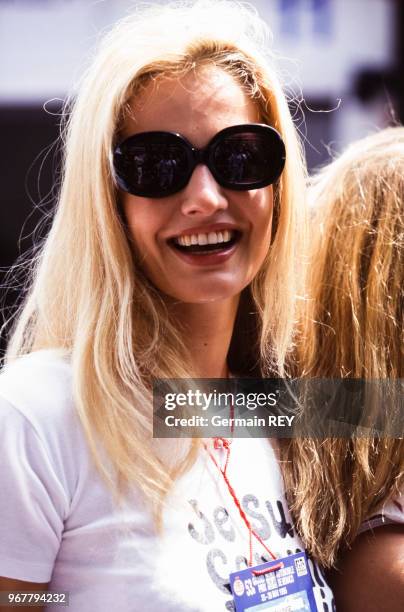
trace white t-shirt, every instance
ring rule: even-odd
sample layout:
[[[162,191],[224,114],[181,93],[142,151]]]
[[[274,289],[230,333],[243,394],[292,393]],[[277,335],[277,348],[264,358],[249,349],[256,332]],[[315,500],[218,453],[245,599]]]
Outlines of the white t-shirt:
[[[164,507],[162,535],[156,534],[152,516],[140,493],[134,488],[128,496],[125,509],[116,510],[109,490],[94,467],[80,422],[74,408],[71,393],[71,368],[67,360],[55,351],[42,351],[23,357],[5,368],[0,376],[0,575],[22,580],[49,584],[49,591],[70,591],[70,612],[138,612],[220,612],[234,609],[229,584],[229,574],[246,566],[249,550],[248,531],[218,470],[203,448],[195,465],[177,482]],[[253,527],[278,558],[303,549],[302,544],[294,529],[284,496],[283,483],[274,451],[268,440],[233,440],[227,475]],[[317,607],[323,612],[334,610],[332,594],[319,568],[311,563]],[[254,561],[260,563],[270,558],[261,545],[254,539]],[[208,441],[219,462],[223,460],[223,450],[213,450],[213,443]],[[61,607],[50,604],[48,610],[60,611]]]
[[[378,513],[370,517],[368,520],[364,521],[359,531],[359,534],[382,526],[396,524],[404,524],[404,504],[403,493],[401,492],[393,498],[387,500],[380,509]]]

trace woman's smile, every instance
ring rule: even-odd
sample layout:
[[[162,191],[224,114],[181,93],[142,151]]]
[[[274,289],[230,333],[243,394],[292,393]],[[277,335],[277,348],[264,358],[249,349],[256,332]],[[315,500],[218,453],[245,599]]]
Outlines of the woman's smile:
[[[242,238],[242,232],[234,225],[226,223],[217,224],[197,227],[188,229],[168,240],[168,244],[181,259],[191,265],[205,266],[220,265],[234,254],[238,244]]]
[[[267,254],[271,240],[273,198],[272,187],[242,191],[230,190],[219,185],[205,164],[197,164],[187,185],[177,193],[161,198],[141,197],[122,192],[123,208],[136,259],[156,287],[164,293],[182,302],[193,303],[220,300],[237,296],[252,280],[260,268]],[[235,125],[256,123],[261,120],[257,107],[240,86],[229,74],[217,68],[204,67],[178,81],[166,79],[150,83],[131,106],[131,114],[127,117],[122,134],[123,139],[141,132],[166,131],[182,134],[194,147],[203,148],[222,129]]]

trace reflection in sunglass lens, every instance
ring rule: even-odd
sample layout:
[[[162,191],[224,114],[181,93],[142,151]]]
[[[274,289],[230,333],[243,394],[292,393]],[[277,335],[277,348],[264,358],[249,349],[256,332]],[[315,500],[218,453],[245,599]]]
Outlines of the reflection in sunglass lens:
[[[157,190],[160,192],[169,191],[175,183],[182,181],[188,170],[188,161],[186,152],[181,144],[171,144],[155,142],[146,144],[139,143],[132,146],[129,154],[124,155],[124,163],[127,167],[123,169],[127,176],[131,176],[131,181],[132,185],[142,189]]]
[[[268,156],[267,152],[268,146],[266,140],[256,133],[248,133],[246,134],[235,134],[227,137],[218,143],[215,148],[213,158],[216,171],[225,181],[232,182],[239,184],[249,184],[262,179],[268,162],[267,158]]]

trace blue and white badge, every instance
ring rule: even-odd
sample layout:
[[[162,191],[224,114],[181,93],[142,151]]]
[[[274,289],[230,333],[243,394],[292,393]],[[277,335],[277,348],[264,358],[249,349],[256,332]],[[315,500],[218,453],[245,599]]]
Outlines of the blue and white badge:
[[[236,612],[317,612],[313,591],[313,582],[310,574],[307,557],[303,551],[295,554],[230,574],[230,581],[234,599]]]

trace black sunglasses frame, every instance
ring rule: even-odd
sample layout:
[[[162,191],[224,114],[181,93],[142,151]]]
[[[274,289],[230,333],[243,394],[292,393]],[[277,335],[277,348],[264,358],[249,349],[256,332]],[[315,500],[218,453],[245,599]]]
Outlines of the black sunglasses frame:
[[[285,146],[279,133],[272,127],[265,124],[257,124],[253,123],[230,126],[219,131],[203,149],[197,149],[182,135],[174,132],[160,131],[142,132],[129,137],[115,147],[113,154],[113,161],[116,182],[119,188],[133,195],[142,197],[159,198],[167,197],[180,191],[188,184],[193,172],[198,164],[205,164],[212,174],[218,184],[225,188],[236,191],[244,191],[262,188],[274,183],[280,176],[284,167],[286,155]],[[140,142],[146,139],[148,144],[158,143],[163,145],[174,144],[180,145],[187,157],[188,166],[187,171],[172,187],[164,190],[157,185],[142,188],[131,182],[127,175],[127,159],[131,157],[131,150]],[[226,180],[219,172],[214,161],[215,148],[228,137],[242,133],[247,134],[260,133],[268,142],[268,147],[271,152],[271,164],[266,169],[265,178],[247,183]]]

